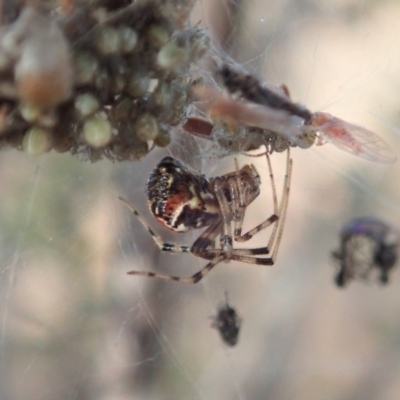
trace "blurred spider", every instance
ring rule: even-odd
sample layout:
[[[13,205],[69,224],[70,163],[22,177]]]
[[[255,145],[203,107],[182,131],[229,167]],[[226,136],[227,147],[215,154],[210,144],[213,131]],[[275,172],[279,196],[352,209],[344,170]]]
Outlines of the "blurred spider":
[[[214,328],[218,330],[222,339],[227,345],[232,346],[237,344],[241,323],[242,322],[236,311],[228,302],[227,296],[226,294],[226,299],[223,305],[218,308],[218,312],[216,316],[212,317],[213,321],[211,325]]]
[[[394,266],[397,260],[398,239],[393,238],[388,241],[388,237],[391,232],[391,228],[387,225],[375,218],[371,217],[361,217],[353,220],[346,224],[342,230],[340,236],[340,249],[336,251],[332,252],[332,256],[339,262],[339,271],[336,276],[335,281],[338,287],[344,287],[353,278],[368,279],[370,272],[374,269],[379,270],[380,274],[379,280],[383,284],[387,284],[389,279],[389,272]]]
[[[270,178],[273,203],[273,215],[246,233],[242,233],[242,227],[247,207],[259,196],[261,182],[259,174],[253,165],[245,165],[240,170],[235,159],[235,172],[208,179],[203,175],[189,171],[182,163],[171,157],[164,157],[151,174],[147,184],[147,193],[150,210],[157,220],[167,228],[177,233],[202,228],[207,228],[191,247],[164,242],[147,224],[134,207],[126,200],[119,198],[140,221],[148,231],[161,251],[180,253],[190,253],[210,261],[202,269],[190,277],[180,277],[145,271],[129,271],[128,274],[144,276],[187,283],[197,283],[213,268],[221,262],[231,260],[260,265],[273,265],[276,259],[283,232],[289,196],[292,166],[292,161],[288,150],[282,197],[279,206],[271,163],[268,154],[266,156]],[[245,242],[270,225],[274,225],[267,246],[254,249],[234,248],[233,242]],[[219,235],[219,247],[215,244]],[[269,257],[259,257],[269,255]]]

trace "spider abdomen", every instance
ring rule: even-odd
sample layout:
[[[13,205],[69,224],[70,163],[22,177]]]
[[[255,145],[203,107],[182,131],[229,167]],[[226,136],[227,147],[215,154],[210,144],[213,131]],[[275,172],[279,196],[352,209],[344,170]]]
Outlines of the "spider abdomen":
[[[147,190],[149,205],[151,211],[157,220],[167,228],[176,232],[183,232],[208,226],[218,219],[220,212],[218,202],[210,186],[210,183],[204,175],[194,173],[188,170],[185,166],[175,159],[171,157],[164,157],[149,176],[147,186]]]

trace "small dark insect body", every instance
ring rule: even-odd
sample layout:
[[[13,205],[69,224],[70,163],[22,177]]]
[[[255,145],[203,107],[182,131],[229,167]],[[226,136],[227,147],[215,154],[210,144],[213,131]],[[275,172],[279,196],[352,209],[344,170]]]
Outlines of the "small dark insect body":
[[[245,192],[245,206],[251,203],[259,194],[260,179],[255,169],[247,165],[236,172],[219,177],[209,179],[204,175],[191,172],[179,161],[171,157],[165,157],[160,162],[149,177],[147,185],[148,198],[150,210],[159,222],[169,229],[175,232],[185,232],[189,230],[202,228],[211,225],[221,218],[221,210],[217,196],[215,185],[222,188],[220,195],[224,196],[228,204],[232,204],[232,200],[238,202],[238,191],[241,187]],[[231,218],[234,211],[230,205],[228,213]]]
[[[212,327],[218,330],[222,339],[227,345],[232,346],[236,345],[237,343],[241,325],[241,320],[234,308],[230,306],[228,302],[227,302],[218,309],[218,314],[213,318]]]
[[[336,284],[340,287],[344,287],[351,279],[367,279],[372,269],[378,270],[380,275],[379,279],[382,284],[388,283],[389,277],[389,272],[394,266],[397,260],[397,252],[398,242],[389,241],[388,237],[391,232],[391,228],[384,223],[373,217],[365,217],[355,219],[346,224],[342,230],[340,236],[341,241],[339,250],[333,253],[333,257],[339,261],[339,271],[335,279]]]

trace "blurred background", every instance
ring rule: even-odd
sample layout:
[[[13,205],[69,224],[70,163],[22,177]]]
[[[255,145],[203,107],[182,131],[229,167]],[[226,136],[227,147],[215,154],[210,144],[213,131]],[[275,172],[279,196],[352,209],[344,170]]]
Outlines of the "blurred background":
[[[170,148],[153,151],[141,161],[116,163],[104,161],[93,164],[81,163],[70,156],[51,153],[34,159],[13,150],[0,153],[0,399],[102,399],[106,400],[145,399],[335,400],[378,399],[400,399],[400,271],[394,270],[387,288],[375,282],[353,282],[343,290],[334,285],[335,266],[330,253],[339,247],[339,230],[349,219],[372,214],[400,229],[399,163],[385,165],[365,161],[327,145],[306,150],[292,150],[294,168],[286,227],[275,267],[261,267],[238,263],[220,264],[201,283],[192,286],[125,275],[131,268],[187,276],[202,268],[206,262],[191,255],[161,254],[144,228],[118,200],[119,195],[130,200],[165,240],[191,245],[201,232],[179,235],[171,234],[154,221],[147,208],[145,186],[148,175],[163,156],[171,154],[214,176],[233,170],[233,157],[217,159],[200,152],[202,145],[190,136],[176,135]],[[345,0],[224,0],[214,1],[198,0],[191,21],[207,27],[221,58],[231,57],[243,67],[275,84],[287,83],[293,99],[314,111],[325,111],[378,133],[399,156],[400,96],[400,3],[396,1]],[[237,346],[228,349],[211,325],[218,306],[225,301],[225,292],[243,321]],[[272,205],[265,158],[239,157],[240,164],[253,162],[264,176],[263,193],[247,213],[246,228],[254,226],[261,217],[272,215]],[[285,154],[273,154],[272,161],[278,188],[282,188]],[[249,243],[249,247],[260,246],[270,236],[267,230]]]

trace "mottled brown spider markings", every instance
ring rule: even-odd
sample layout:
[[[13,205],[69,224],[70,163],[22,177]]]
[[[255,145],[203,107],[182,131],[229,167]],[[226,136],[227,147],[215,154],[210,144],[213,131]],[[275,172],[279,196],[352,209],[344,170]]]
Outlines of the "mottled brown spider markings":
[[[202,228],[209,225],[218,219],[218,214],[219,210],[218,203],[212,192],[211,182],[203,175],[197,174],[193,174],[178,161],[171,157],[165,157],[158,165],[149,177],[147,185],[148,198],[150,210],[159,222],[169,229],[176,232],[185,232],[192,229]]]
[[[128,274],[145,276],[188,283],[197,283],[216,265],[223,261],[233,260],[251,264],[266,265],[274,265],[283,231],[288,202],[292,164],[288,150],[286,162],[286,173],[280,205],[278,202],[270,158],[266,155],[270,178],[274,210],[272,215],[260,224],[242,235],[242,227],[246,209],[260,193],[261,179],[254,165],[246,165],[239,170],[236,159],[234,172],[208,179],[204,175],[192,172],[176,159],[169,157],[162,159],[149,177],[147,188],[148,201],[151,212],[159,222],[167,228],[177,233],[200,228],[206,228],[191,247],[164,242],[149,226],[132,205],[126,200],[120,198],[147,229],[161,251],[174,252],[189,252],[201,258],[209,260],[208,264],[191,277],[179,277],[144,271],[129,271]],[[257,233],[274,224],[270,238],[266,246],[252,249],[235,248],[232,242],[247,242]],[[259,257],[270,253],[271,257]],[[216,245],[219,236],[219,246]]]

